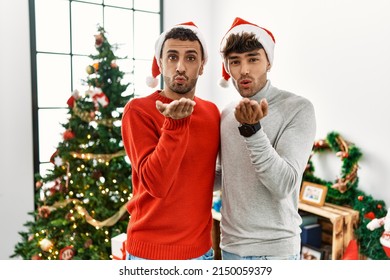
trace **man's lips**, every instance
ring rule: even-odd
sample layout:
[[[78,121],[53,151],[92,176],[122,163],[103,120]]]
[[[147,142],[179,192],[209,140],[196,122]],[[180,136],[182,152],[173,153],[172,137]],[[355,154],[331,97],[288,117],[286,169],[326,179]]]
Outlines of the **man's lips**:
[[[184,77],[180,77],[182,76],[178,77],[175,77],[174,81],[175,79],[175,82],[179,83],[183,83],[186,82],[187,79]]]
[[[243,87],[248,88],[250,85],[252,81],[248,79],[244,79],[240,81],[240,85]]]

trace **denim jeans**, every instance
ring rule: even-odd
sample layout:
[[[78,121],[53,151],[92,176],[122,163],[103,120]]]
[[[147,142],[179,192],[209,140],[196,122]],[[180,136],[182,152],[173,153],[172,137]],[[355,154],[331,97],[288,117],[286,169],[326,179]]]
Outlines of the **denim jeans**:
[[[299,260],[300,255],[298,254],[294,255],[278,256],[253,256],[246,256],[242,257],[238,255],[222,250],[222,260]]]
[[[214,251],[211,247],[211,249],[203,255],[199,257],[191,259],[189,260],[213,260],[214,258]],[[128,253],[126,253],[126,259],[129,260],[148,260],[146,259],[134,256]]]

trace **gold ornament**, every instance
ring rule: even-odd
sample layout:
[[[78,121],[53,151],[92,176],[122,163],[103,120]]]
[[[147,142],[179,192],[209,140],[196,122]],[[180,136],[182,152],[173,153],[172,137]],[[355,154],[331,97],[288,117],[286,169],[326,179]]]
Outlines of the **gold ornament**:
[[[50,251],[53,246],[53,244],[49,239],[45,238],[40,241],[40,247],[43,251],[47,252]]]

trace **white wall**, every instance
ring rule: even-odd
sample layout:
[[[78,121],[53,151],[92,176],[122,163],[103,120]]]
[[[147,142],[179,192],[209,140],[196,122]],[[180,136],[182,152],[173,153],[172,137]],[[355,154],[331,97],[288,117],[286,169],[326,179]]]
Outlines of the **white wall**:
[[[269,77],[274,85],[306,97],[314,103],[317,116],[317,139],[324,138],[328,132],[335,130],[362,150],[363,156],[358,174],[360,179],[359,188],[377,199],[383,199],[390,208],[390,152],[388,146],[390,112],[387,108],[389,92],[390,38],[390,19],[388,15],[390,2],[386,0],[365,1],[361,0],[275,0],[271,1],[259,0],[165,0],[165,27],[192,20],[202,31],[208,43],[210,58],[204,74],[200,79],[197,89],[199,96],[212,100],[221,108],[236,96],[234,89],[221,89],[217,85],[221,72],[221,63],[218,49],[220,40],[229,28],[234,18],[238,16],[267,28],[273,32],[276,38],[275,61]],[[33,209],[33,184],[30,69],[28,11],[28,1],[0,1],[0,84],[1,88],[0,117],[1,132],[0,145],[2,159],[0,163],[0,220],[2,224],[0,232],[0,259],[7,259],[13,252],[14,245],[19,239],[17,232],[22,229],[22,224],[28,219],[27,212]],[[317,174],[333,181],[339,171],[339,162],[334,155],[328,155],[335,164],[334,169]]]
[[[26,214],[34,208],[33,194],[33,169],[31,92],[29,24],[28,1],[7,1],[1,0],[0,5],[0,88],[1,93],[0,108],[0,129],[1,133],[0,142],[0,217],[1,224],[0,235],[0,259],[8,259],[13,252],[15,244],[21,239],[18,232],[23,230],[23,223],[32,218]]]
[[[360,182],[358,187],[375,199],[383,199],[390,208],[390,150],[387,143],[390,138],[390,111],[388,107],[390,92],[390,34],[389,1],[385,0],[365,1],[361,0],[290,0],[216,0],[212,1],[202,0],[192,4],[191,9],[183,9],[179,12],[169,14],[169,23],[177,23],[184,19],[189,20],[193,19],[206,35],[210,49],[210,62],[200,80],[207,79],[207,84],[198,94],[214,101],[221,108],[237,96],[232,85],[227,89],[220,88],[217,83],[221,76],[221,59],[218,51],[220,41],[231,25],[235,17],[240,17],[270,30],[276,38],[275,57],[274,65],[269,76],[274,86],[305,96],[312,101],[316,109],[317,123],[317,139],[323,139],[330,131],[337,131],[347,140],[354,143],[363,153],[358,174]],[[341,161],[333,153],[320,157],[334,165],[319,165],[318,158],[314,157],[317,176],[333,182],[340,173]],[[167,0],[166,11],[173,10],[184,2],[188,7],[191,1]]]

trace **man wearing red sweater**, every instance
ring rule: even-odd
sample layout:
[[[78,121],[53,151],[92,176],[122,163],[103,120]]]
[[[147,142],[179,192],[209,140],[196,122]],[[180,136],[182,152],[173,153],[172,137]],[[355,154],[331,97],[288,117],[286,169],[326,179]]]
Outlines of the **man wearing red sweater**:
[[[195,90],[198,77],[202,75],[207,59],[207,52],[204,40],[197,27],[191,21],[173,27],[162,33],[156,42],[152,72],[154,77],[148,81],[150,86],[157,86],[156,78],[161,72],[164,82],[164,88],[145,97],[132,99],[125,107],[122,122],[122,136],[125,149],[131,161],[132,169],[133,196],[127,205],[131,218],[128,226],[126,248],[128,255],[127,259],[158,259],[162,260],[183,259],[213,259],[211,235],[212,220],[211,211],[216,159],[219,149],[219,133],[220,113],[215,104],[195,96]]]

